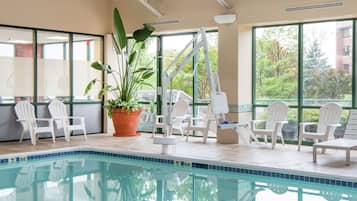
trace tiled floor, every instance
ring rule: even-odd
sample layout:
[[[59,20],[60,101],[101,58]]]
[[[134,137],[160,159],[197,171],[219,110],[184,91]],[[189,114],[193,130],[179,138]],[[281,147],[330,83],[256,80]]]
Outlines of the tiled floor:
[[[225,162],[231,162],[249,165],[253,165],[274,168],[282,168],[288,170],[292,170],[307,171],[313,173],[331,174],[349,178],[357,181],[357,152],[352,152],[351,157],[352,162],[350,166],[345,166],[345,153],[341,151],[328,150],[324,155],[319,154],[317,165],[312,162],[312,147],[302,147],[302,151],[296,152],[296,145],[287,145],[283,146],[278,144],[275,150],[272,150],[270,144],[240,145],[227,145],[217,144],[214,139],[209,139],[208,144],[203,144],[201,138],[190,138],[188,143],[184,141],[184,138],[178,136],[179,142],[176,148],[176,152],[171,154],[176,156],[189,158],[211,160]],[[114,149],[120,151],[127,151],[154,154],[160,154],[161,150],[161,145],[153,145],[151,135],[144,133],[141,137],[120,138],[103,135],[94,135],[88,136],[88,140],[85,142],[83,136],[72,137],[71,142],[66,142],[60,138],[54,144],[49,140],[45,139],[40,140],[37,146],[32,146],[29,141],[24,141],[23,143],[15,142],[0,143],[0,155],[7,154],[33,151],[53,149],[67,147],[74,147],[82,145],[87,145],[93,147]]]

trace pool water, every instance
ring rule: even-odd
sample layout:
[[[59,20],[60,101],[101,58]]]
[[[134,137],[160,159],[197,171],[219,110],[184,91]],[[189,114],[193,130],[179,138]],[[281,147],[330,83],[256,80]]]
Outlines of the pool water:
[[[4,165],[0,165],[0,201],[40,201],[44,200],[75,201],[181,201],[190,200],[194,201],[324,201],[357,200],[357,190],[352,188],[288,180],[270,177],[233,173],[215,170],[206,170],[187,167],[179,167],[168,164],[130,159],[124,159],[107,156],[88,154],[80,154],[46,158],[14,163]]]

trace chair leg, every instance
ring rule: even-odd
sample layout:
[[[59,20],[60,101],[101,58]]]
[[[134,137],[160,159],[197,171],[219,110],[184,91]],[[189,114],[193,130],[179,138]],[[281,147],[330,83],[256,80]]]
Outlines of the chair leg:
[[[36,133],[33,132],[35,131],[30,131],[30,138],[32,145],[34,145],[35,147],[36,143]]]
[[[271,137],[272,143],[272,149],[274,149],[276,145],[277,137],[274,133]]]
[[[66,142],[70,141],[70,130],[69,129],[65,127],[64,130],[65,141],[68,141]]]
[[[301,133],[298,138],[298,151],[300,151],[303,137]]]
[[[153,126],[152,131],[152,138],[156,137],[155,136],[156,128],[157,127]]]
[[[179,133],[180,131],[181,136],[184,136],[184,133],[182,128],[179,128]]]
[[[282,144],[283,145],[285,145],[285,141],[283,136],[280,136]]]
[[[53,143],[55,143],[55,134],[53,130],[51,131],[52,139]]]
[[[83,130],[85,140],[87,140],[87,134],[85,126],[84,125]]]
[[[24,129],[21,133],[21,136],[19,142],[21,143],[23,140],[24,135],[25,131]]]

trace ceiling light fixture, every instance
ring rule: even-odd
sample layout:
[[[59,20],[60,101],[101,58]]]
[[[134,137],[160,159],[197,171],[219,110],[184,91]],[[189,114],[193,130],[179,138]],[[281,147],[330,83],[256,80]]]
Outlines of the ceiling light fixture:
[[[286,12],[290,12],[306,10],[318,9],[327,8],[337,7],[341,7],[345,4],[344,3],[343,1],[335,1],[333,2],[328,2],[317,4],[304,5],[304,6],[289,7],[285,9]]]
[[[141,4],[154,14],[154,15],[158,17],[162,17],[163,16],[161,12],[152,6],[148,1],[149,0],[138,0]]]

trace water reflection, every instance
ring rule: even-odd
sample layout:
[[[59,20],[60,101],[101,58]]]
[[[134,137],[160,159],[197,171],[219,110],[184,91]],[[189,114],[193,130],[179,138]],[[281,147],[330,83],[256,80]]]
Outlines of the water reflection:
[[[0,201],[17,201],[21,200],[32,201],[54,200],[67,201],[166,201],[282,201],[337,201],[341,200],[348,201],[357,200],[357,196],[353,189],[299,182],[294,182],[266,177],[259,177],[248,175],[229,174],[215,171],[205,171],[194,169],[180,168],[147,162],[140,162],[132,160],[118,160],[111,158],[81,155],[76,157],[71,156],[50,161],[34,161],[25,164],[18,163],[0,167]]]

